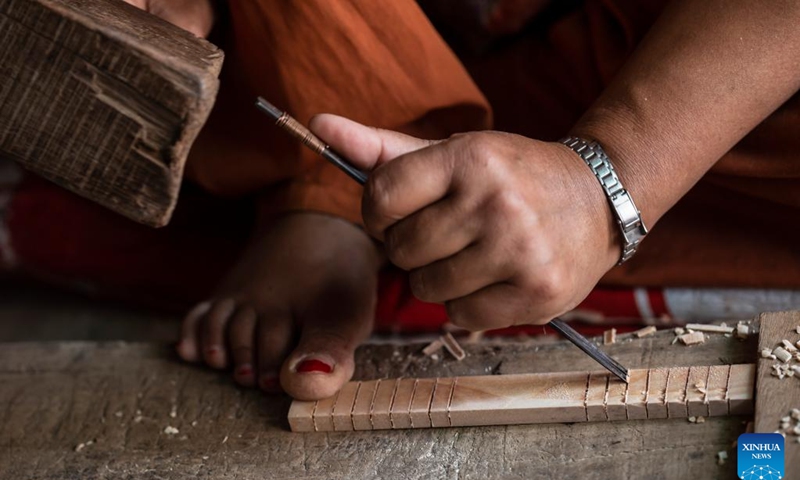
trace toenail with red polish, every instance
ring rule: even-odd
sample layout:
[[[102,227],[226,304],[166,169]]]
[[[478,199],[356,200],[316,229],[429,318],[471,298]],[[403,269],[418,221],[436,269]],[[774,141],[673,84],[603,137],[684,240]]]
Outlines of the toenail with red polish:
[[[296,367],[296,371],[299,373],[309,373],[313,372],[328,373],[332,373],[333,367],[327,363],[317,359],[308,359],[299,363]]]
[[[244,365],[239,366],[236,371],[237,375],[242,376],[248,376],[252,374],[253,372],[252,366],[248,364],[244,364]]]

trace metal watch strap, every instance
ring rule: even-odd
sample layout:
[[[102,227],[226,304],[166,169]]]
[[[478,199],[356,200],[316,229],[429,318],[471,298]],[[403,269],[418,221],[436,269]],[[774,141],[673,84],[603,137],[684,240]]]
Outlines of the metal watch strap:
[[[567,137],[560,141],[579,155],[589,167],[598,179],[609,201],[622,233],[623,241],[622,253],[618,265],[620,265],[630,259],[635,253],[641,241],[648,232],[642,220],[641,215],[629,194],[622,185],[609,158],[600,145],[594,141],[589,141],[575,137]]]

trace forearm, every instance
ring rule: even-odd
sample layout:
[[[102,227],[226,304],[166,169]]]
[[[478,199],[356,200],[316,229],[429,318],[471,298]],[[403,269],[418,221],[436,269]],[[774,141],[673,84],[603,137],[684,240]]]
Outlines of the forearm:
[[[598,140],[612,159],[621,178],[640,208],[646,224],[650,227],[668,210],[737,142],[800,88],[800,1],[700,0],[678,0],[669,6],[610,86],[573,129],[572,134]]]

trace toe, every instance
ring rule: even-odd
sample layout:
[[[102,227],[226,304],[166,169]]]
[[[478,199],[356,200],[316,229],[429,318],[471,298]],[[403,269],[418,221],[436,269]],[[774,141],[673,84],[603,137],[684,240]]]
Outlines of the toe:
[[[187,314],[184,318],[181,329],[181,337],[176,349],[179,356],[184,360],[190,362],[196,362],[200,360],[199,347],[199,330],[200,320],[207,314],[211,307],[211,301],[205,301],[198,304],[191,310]]]
[[[291,314],[287,313],[281,314],[272,313],[261,315],[258,322],[257,333],[258,379],[258,385],[262,390],[272,393],[281,391],[279,373],[281,364],[288,354],[293,332],[293,323]]]
[[[208,312],[201,320],[201,353],[204,360],[211,368],[222,369],[227,367],[226,334],[226,327],[230,319],[236,310],[236,301],[230,298],[225,298],[212,305]]]
[[[315,400],[332,396],[351,378],[354,370],[354,353],[356,348],[367,336],[371,329],[371,316],[362,315],[341,321],[327,321],[309,322],[304,325],[299,344],[283,365],[281,373],[281,384],[285,391],[295,398],[303,400]]]
[[[240,307],[231,319],[228,334],[229,351],[232,358],[234,368],[233,375],[235,381],[242,386],[251,387],[255,385],[256,372],[255,367],[255,342],[257,318],[256,311],[251,307]]]

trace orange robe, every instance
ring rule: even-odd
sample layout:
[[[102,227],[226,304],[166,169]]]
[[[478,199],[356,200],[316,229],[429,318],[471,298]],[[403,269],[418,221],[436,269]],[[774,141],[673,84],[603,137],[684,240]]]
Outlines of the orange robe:
[[[413,0],[305,0],[301,1],[229,0],[230,27],[222,43],[228,54],[217,106],[194,149],[187,170],[189,177],[210,191],[222,195],[256,194],[264,216],[291,210],[314,210],[360,222],[360,187],[329,164],[299,146],[252,107],[255,97],[261,94],[305,124],[314,113],[331,111],[367,124],[438,139],[454,132],[489,128],[494,114],[494,128],[551,141],[563,136],[609,82],[658,15],[664,0],[588,0],[548,23],[540,23],[485,55],[457,57]],[[655,227],[633,260],[611,271],[604,280],[605,285],[704,286],[800,288],[800,96],[794,96],[716,164],[704,179]]]

